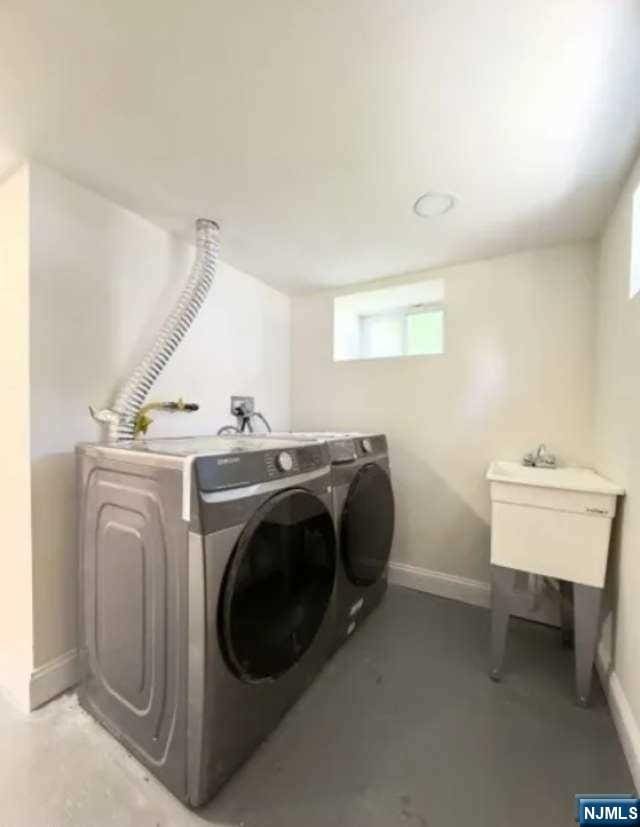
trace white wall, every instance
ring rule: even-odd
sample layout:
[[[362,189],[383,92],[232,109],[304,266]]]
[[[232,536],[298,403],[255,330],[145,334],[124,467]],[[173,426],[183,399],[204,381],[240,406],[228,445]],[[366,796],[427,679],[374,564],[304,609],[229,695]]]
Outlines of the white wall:
[[[428,570],[487,582],[489,553],[489,497],[484,475],[488,462],[494,458],[517,459],[543,441],[567,462],[591,463],[592,362],[594,245],[584,243],[541,250],[416,274],[417,279],[429,276],[445,280],[446,328],[446,354],[438,356],[333,363],[332,355],[332,292],[296,298],[293,303],[292,348],[292,416],[295,429],[322,428],[377,430],[388,433],[398,512],[394,560]]]
[[[147,221],[39,165],[33,165],[31,179],[31,453],[33,531],[35,667],[41,667],[73,650],[76,643],[76,555],[74,531],[75,505],[73,448],[77,441],[98,439],[99,430],[88,414],[87,405],[104,406],[111,401],[115,387],[143,351],[182,284],[192,263],[193,249]],[[252,393],[258,406],[279,430],[289,427],[290,299],[250,276],[221,263],[211,293],[194,326],[155,387],[151,399],[175,399],[181,396],[202,406],[197,414],[156,415],[150,432],[154,435],[214,433],[220,425],[230,423],[229,396],[233,393]],[[222,253],[224,257],[224,231],[222,227]]]
[[[29,396],[28,387],[29,365],[29,169],[24,166],[0,184],[0,377],[0,406],[2,426],[2,447],[0,451],[0,524],[2,528],[2,575],[0,579],[0,682],[24,709],[29,705],[29,677],[32,666],[33,635],[31,610],[32,600],[29,441]]]
[[[600,249],[597,290],[595,413],[596,455],[599,468],[626,488],[627,492],[616,522],[609,572],[609,593],[614,609],[605,626],[604,657],[614,672],[613,687],[618,690],[618,701],[628,713],[623,725],[631,736],[631,752],[627,751],[636,782],[640,783],[640,640],[640,507],[640,294],[629,300],[632,198],[635,188],[640,185],[640,159],[628,181],[603,233]]]

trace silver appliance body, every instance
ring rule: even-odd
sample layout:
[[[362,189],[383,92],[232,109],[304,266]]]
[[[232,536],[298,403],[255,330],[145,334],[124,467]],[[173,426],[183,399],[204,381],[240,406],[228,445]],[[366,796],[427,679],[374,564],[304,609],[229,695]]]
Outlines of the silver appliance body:
[[[323,442],[327,444],[331,460],[332,494],[333,509],[339,548],[339,559],[336,588],[336,620],[334,648],[338,648],[357,627],[380,603],[387,589],[388,563],[391,551],[395,519],[395,506],[391,478],[387,439],[384,434],[365,433],[303,432],[261,434],[259,438],[290,439],[306,442]]]
[[[265,737],[313,679],[333,649],[335,640],[337,548],[332,512],[331,471],[328,447],[291,441],[264,441],[211,437],[78,446],[81,670],[80,702],[176,795],[194,807],[204,804]]]

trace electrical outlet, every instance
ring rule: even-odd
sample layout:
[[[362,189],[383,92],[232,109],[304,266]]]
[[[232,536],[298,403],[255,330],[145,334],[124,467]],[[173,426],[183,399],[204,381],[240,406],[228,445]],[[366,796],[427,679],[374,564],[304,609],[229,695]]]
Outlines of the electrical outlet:
[[[233,416],[241,416],[253,413],[255,409],[254,397],[250,396],[245,396],[233,395],[231,398],[231,404],[230,411]]]

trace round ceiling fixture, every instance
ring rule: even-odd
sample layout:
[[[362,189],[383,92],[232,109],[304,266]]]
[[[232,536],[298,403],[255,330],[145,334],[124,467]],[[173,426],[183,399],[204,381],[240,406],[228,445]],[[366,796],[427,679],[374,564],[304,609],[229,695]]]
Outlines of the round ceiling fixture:
[[[452,209],[456,202],[455,197],[448,193],[428,192],[418,197],[413,206],[414,213],[422,218],[429,218],[442,215]]]

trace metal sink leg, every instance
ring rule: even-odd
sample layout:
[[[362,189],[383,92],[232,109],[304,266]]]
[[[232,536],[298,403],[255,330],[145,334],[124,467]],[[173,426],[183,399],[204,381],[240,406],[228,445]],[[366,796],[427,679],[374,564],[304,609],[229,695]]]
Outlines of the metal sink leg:
[[[491,566],[492,596],[491,643],[491,665],[490,678],[495,681],[500,681],[502,676],[502,665],[504,656],[511,604],[517,570],[493,565]]]
[[[588,706],[589,702],[592,678],[592,671],[596,650],[600,625],[600,615],[603,589],[595,587],[573,583],[574,602],[575,654],[576,684],[578,704],[584,707]]]

